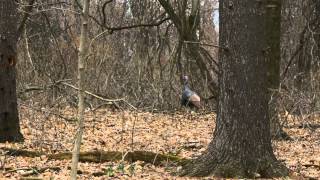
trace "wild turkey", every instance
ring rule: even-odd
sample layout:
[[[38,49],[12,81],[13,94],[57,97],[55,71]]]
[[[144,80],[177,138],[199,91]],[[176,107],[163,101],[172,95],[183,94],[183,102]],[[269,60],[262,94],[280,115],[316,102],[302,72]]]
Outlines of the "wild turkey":
[[[200,109],[201,107],[201,101],[199,96],[193,91],[189,88],[188,77],[189,76],[183,76],[183,81],[184,85],[181,100],[181,104],[184,106],[192,108]]]

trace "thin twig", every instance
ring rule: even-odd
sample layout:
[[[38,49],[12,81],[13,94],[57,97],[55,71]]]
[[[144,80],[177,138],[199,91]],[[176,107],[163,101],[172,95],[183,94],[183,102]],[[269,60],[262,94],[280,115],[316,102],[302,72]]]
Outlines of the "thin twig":
[[[86,95],[87,94],[90,95],[94,97],[103,101],[115,103],[114,104],[117,106],[116,102],[124,102],[128,105],[135,110],[137,110],[137,108],[128,102],[123,98],[117,99],[107,99],[92,93],[88,91],[84,91]],[[79,88],[74,86],[70,84],[65,82],[61,82],[61,84],[65,85],[72,88],[76,90],[79,90]]]
[[[103,101],[113,102],[117,102],[125,100],[123,99],[125,98],[115,99],[107,99],[92,93],[88,91],[84,91],[85,93],[94,97]],[[64,82],[60,83],[62,84],[72,88],[76,90],[79,90],[79,88],[72,85],[68,83]]]

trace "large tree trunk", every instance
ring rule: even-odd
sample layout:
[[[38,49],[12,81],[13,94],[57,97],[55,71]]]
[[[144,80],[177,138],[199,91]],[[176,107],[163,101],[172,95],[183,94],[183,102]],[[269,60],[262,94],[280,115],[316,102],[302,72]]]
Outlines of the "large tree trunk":
[[[269,84],[270,98],[269,105],[270,125],[271,135],[273,139],[282,140],[286,140],[290,139],[289,135],[283,130],[278,114],[278,108],[277,103],[279,95],[280,79],[280,62],[281,58],[280,43],[280,38],[281,30],[280,32],[281,14],[281,0],[267,0],[268,7],[266,10],[266,19],[267,17],[266,25],[267,35],[266,33],[267,39],[267,43],[268,47],[267,54],[269,59],[268,68]]]
[[[268,44],[266,36],[266,8],[268,7],[264,1],[235,0],[220,1],[220,45],[227,48],[227,50],[220,49],[219,55],[222,71],[219,79],[220,85],[219,104],[217,122],[213,139],[205,153],[191,163],[185,166],[181,174],[183,175],[200,176],[212,175],[226,177],[257,177],[255,176],[267,177],[286,176],[288,172],[287,168],[277,161],[272,149],[271,141],[269,112],[268,103],[270,95],[268,88],[268,55],[267,57]]]
[[[17,27],[17,21],[18,23],[17,14],[17,6],[15,1],[9,0],[2,0],[0,3],[0,142],[11,141],[22,141],[23,137],[20,132],[19,119],[17,107],[16,86],[16,72],[15,68],[16,58],[16,46],[18,38]]]

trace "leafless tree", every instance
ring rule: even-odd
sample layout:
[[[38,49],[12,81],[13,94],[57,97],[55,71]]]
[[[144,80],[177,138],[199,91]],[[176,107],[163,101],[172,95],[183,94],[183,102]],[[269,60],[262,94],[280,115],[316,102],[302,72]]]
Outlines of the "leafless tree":
[[[253,3],[249,0],[235,1],[220,1],[220,34],[219,39],[220,45],[228,48],[219,50],[219,57],[221,66],[219,104],[217,118],[217,122],[214,133],[214,137],[205,153],[184,167],[181,175],[202,176],[212,175],[224,177],[248,177],[253,178],[258,176],[265,178],[284,176],[288,176],[288,169],[277,160],[272,150],[270,130],[269,107],[268,103],[270,96],[268,90],[268,76],[270,55],[267,55],[266,50],[271,44],[268,35],[271,32],[268,26],[272,23],[269,18],[270,8],[274,8],[279,9],[280,4],[275,1],[266,1],[266,3]]]
[[[90,0],[83,0],[83,10],[81,23],[81,28],[80,45],[79,49],[78,66],[78,88],[79,86],[78,95],[78,129],[76,135],[76,140],[74,144],[74,147],[72,155],[72,162],[71,179],[75,180],[76,178],[77,180],[77,169],[79,157],[80,148],[82,139],[82,135],[84,130],[84,102],[85,88],[84,84],[85,70],[85,66],[84,62],[88,57],[88,50],[89,46],[88,38],[89,20],[89,16]]]
[[[10,0],[0,1],[0,142],[12,141],[23,141],[23,137],[20,131],[19,119],[17,106],[16,87],[16,70],[15,66],[17,62],[17,52],[16,48],[19,35],[18,32],[18,17],[17,4],[13,1]]]

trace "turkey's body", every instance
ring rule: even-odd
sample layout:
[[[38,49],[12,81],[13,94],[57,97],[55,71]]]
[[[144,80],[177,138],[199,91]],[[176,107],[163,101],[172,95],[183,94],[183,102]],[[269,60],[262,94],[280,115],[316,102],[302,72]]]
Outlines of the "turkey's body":
[[[201,107],[200,98],[195,92],[190,89],[187,83],[185,83],[184,88],[182,93],[181,102],[182,105],[187,107],[200,109]]]

